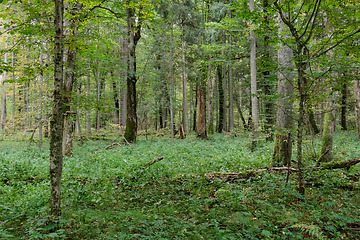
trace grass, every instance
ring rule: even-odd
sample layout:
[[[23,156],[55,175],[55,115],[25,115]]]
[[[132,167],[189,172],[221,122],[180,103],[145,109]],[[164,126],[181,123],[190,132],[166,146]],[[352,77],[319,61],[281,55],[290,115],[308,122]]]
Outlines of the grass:
[[[251,140],[244,136],[233,138],[221,135],[213,135],[209,141],[201,141],[190,135],[186,140],[176,140],[174,145],[169,140],[150,137],[147,141],[142,136],[136,144],[106,149],[114,140],[88,140],[81,146],[77,142],[73,156],[65,159],[62,184],[62,217],[59,221],[61,229],[53,232],[54,227],[49,220],[49,152],[46,148],[40,151],[34,146],[28,148],[24,141],[15,138],[2,141],[0,149],[0,238],[9,239],[269,239],[360,239],[359,165],[347,170],[307,172],[307,181],[316,180],[316,184],[307,187],[305,199],[296,192],[296,176],[291,174],[289,184],[285,187],[285,173],[272,173],[246,180],[239,180],[235,182],[225,182],[218,179],[210,180],[204,177],[204,173],[220,171],[228,172],[269,167],[271,162],[272,142],[261,142],[254,153],[250,152]],[[359,158],[360,152],[354,133],[338,132],[335,141],[334,159],[350,159]],[[306,165],[315,165],[314,151],[319,149],[320,139],[316,139],[314,143],[309,139],[305,144]],[[145,168],[146,163],[161,156],[165,159]]]

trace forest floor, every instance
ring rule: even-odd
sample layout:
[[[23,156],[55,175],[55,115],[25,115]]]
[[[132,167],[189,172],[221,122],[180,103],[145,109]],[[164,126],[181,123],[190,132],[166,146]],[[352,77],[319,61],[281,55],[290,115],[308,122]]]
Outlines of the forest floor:
[[[129,146],[120,142],[121,138],[90,140],[75,143],[73,156],[65,158],[62,182],[62,217],[59,221],[61,228],[54,232],[54,226],[49,219],[49,156],[48,143],[44,143],[44,149],[40,150],[34,145],[28,147],[28,136],[12,136],[1,140],[0,153],[0,239],[201,239],[360,239],[360,163],[348,169],[306,171],[307,188],[305,197],[296,192],[296,173],[291,173],[286,187],[287,172],[265,172],[261,175],[246,179],[227,181],[223,179],[208,179],[204,174],[214,172],[237,172],[243,170],[267,168],[271,166],[272,142],[260,142],[253,153],[250,151],[251,141],[245,134],[234,138],[225,135],[217,134],[211,136],[211,140],[198,140],[193,135],[184,140],[176,139],[173,145],[169,138],[150,136],[141,136],[136,144]],[[334,144],[334,159],[339,160],[360,158],[360,148],[355,133],[338,131]],[[321,137],[313,139],[309,136],[304,145],[304,155],[306,166],[314,166],[320,147]],[[107,147],[116,141],[121,144]],[[160,157],[164,159],[150,163]]]

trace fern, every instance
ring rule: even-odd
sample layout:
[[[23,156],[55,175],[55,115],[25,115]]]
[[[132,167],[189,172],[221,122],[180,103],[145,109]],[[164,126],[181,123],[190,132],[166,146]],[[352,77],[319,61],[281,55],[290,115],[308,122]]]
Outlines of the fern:
[[[315,225],[309,225],[301,223],[298,223],[291,226],[291,228],[293,228],[301,230],[301,232],[304,232],[312,237],[315,237],[317,239],[322,239],[320,240],[326,239],[326,238],[321,230],[321,228]]]

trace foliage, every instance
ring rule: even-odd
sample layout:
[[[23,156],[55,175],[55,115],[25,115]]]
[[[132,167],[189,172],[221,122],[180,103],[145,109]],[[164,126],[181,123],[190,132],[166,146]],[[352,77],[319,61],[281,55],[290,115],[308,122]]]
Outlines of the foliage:
[[[359,239],[359,232],[351,230],[359,226],[359,200],[356,194],[359,190],[359,165],[349,170],[321,171],[309,172],[306,180],[314,185],[308,187],[306,198],[297,193],[295,176],[291,175],[289,183],[285,188],[286,173],[270,173],[247,180],[239,180],[235,182],[224,182],[218,179],[210,180],[204,177],[205,173],[218,171],[229,172],[268,167],[271,163],[272,145],[264,142],[254,154],[250,152],[251,140],[244,136],[233,138],[221,135],[214,135],[210,141],[198,141],[193,135],[184,140],[177,140],[173,146],[166,135],[165,140],[150,135],[147,141],[141,137],[137,143],[130,146],[124,145],[107,149],[104,147],[120,139],[113,138],[106,140],[89,140],[76,147],[73,155],[65,159],[63,177],[63,214],[59,222],[61,229],[54,232],[54,225],[50,224],[48,211],[49,197],[48,150],[39,150],[35,147],[25,148],[21,138],[13,136],[14,141],[2,141],[0,153],[0,186],[1,192],[0,209],[0,236],[19,239],[210,239],[302,239],[306,238],[329,239]],[[339,134],[335,141],[335,147],[343,151],[335,151],[335,159],[346,159],[360,154],[354,133]],[[313,147],[320,149],[320,138],[313,145],[309,139],[304,143],[310,153]],[[165,159],[149,166],[145,166],[148,161],[161,156]],[[308,155],[306,164],[315,164],[317,160]]]

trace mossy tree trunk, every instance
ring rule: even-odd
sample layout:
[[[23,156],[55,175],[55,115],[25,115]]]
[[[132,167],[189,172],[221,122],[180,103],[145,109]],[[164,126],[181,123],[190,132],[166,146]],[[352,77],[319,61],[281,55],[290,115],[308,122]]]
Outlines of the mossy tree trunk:
[[[55,29],[54,44],[55,42],[54,51],[54,84],[53,103],[52,118],[50,122],[51,139],[50,140],[50,173],[51,195],[50,200],[51,214],[56,220],[61,214],[61,180],[63,165],[62,143],[63,133],[63,116],[64,110],[63,103],[64,103],[62,90],[63,92],[63,11],[64,9],[62,0],[55,0],[55,16],[54,25]]]
[[[294,67],[292,63],[293,53],[292,49],[287,46],[283,44],[280,44],[278,51],[279,72],[278,73],[278,94],[280,98],[277,104],[278,107],[277,112],[276,132],[274,146],[272,162],[272,166],[284,166],[289,164],[291,159],[292,151],[292,136],[291,132],[293,127],[292,115],[292,103],[291,99],[293,94],[293,87],[291,83],[289,83],[293,81],[293,77],[292,70]],[[279,35],[282,35],[285,30],[284,22],[279,18],[278,22],[279,28]]]
[[[323,134],[322,143],[321,154],[319,159],[319,163],[322,162],[328,162],[332,161],[332,157],[333,139],[335,127],[335,115],[333,110],[334,106],[334,105],[333,101],[329,101],[327,109],[325,116],[323,128]]]
[[[355,108],[355,112],[356,126],[357,138],[360,142],[360,103],[359,80],[354,80],[353,85],[354,90]]]
[[[127,103],[126,110],[127,114],[126,123],[126,127],[124,137],[130,142],[135,142],[137,135],[137,100],[136,85],[137,81],[136,70],[136,48],[137,44],[141,37],[141,16],[135,16],[135,9],[130,6],[127,9],[127,19],[128,41],[128,54],[127,65],[128,69],[127,74]],[[134,21],[137,19],[137,22]]]

